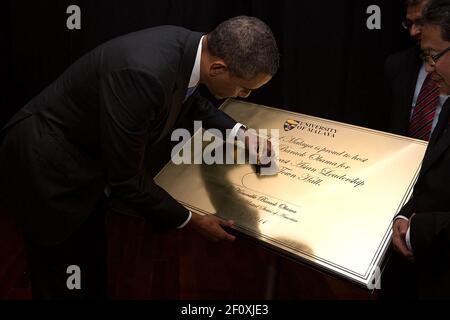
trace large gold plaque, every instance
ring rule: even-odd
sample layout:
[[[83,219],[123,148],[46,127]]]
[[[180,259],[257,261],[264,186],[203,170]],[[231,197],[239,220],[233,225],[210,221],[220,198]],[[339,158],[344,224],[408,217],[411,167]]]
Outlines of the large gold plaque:
[[[279,150],[279,174],[272,176],[257,175],[253,166],[247,164],[235,165],[179,165],[169,162],[154,180],[191,211],[205,214],[214,214],[225,219],[233,219],[237,229],[276,251],[370,288],[391,239],[392,219],[409,197],[416,179],[426,147],[426,142],[346,124],[282,110],[229,99],[220,108],[238,121],[256,129],[279,129],[280,135]],[[202,134],[200,129],[196,134]]]

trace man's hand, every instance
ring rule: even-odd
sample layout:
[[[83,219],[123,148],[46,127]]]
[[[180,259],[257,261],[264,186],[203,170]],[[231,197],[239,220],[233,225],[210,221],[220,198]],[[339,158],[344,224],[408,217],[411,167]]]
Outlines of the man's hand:
[[[272,159],[276,152],[273,149],[272,144],[270,140],[252,134],[246,131],[245,138],[245,147],[250,157],[256,158],[257,163],[260,163],[264,165],[268,165]]]
[[[226,240],[231,241],[235,240],[235,236],[232,235],[226,232],[222,227],[233,227],[234,222],[231,220],[226,221],[211,215],[200,215],[192,212],[192,217],[187,226],[192,228],[210,240],[216,242],[220,240]]]
[[[399,218],[394,221],[393,228],[393,245],[394,249],[404,257],[410,261],[413,261],[414,259],[413,253],[409,250],[406,244],[406,234],[409,227],[409,221],[404,220],[404,219]]]

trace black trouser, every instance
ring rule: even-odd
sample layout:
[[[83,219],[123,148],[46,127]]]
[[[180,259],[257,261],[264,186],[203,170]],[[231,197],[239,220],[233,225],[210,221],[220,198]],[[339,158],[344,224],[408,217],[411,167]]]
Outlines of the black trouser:
[[[381,300],[417,299],[417,278],[415,266],[397,253],[393,252],[390,256],[385,269],[382,274],[381,279],[381,290],[378,297]]]
[[[107,206],[106,198],[102,197],[94,210],[86,221],[67,239],[61,243],[51,246],[38,245],[26,239],[26,247],[31,277],[33,299],[106,299],[107,275],[106,257],[107,247],[105,221]],[[76,276],[77,272],[69,269],[70,265],[79,267],[81,289],[69,289],[67,283],[75,284],[76,282],[72,276]]]

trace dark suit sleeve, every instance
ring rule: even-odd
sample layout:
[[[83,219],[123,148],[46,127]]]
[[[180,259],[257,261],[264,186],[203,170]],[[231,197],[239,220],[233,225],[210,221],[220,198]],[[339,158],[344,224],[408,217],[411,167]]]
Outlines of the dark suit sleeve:
[[[236,121],[222,111],[216,108],[209,100],[204,97],[196,90],[193,97],[192,106],[188,115],[188,116],[192,121],[197,120],[202,121],[205,129],[215,128],[220,130],[225,138],[226,129],[231,129],[236,125]]]
[[[410,228],[411,242],[415,257],[418,262],[425,261],[430,257],[434,259],[444,259],[448,261],[450,257],[450,212],[423,212],[415,215],[411,220]]]
[[[400,215],[401,215],[409,219],[414,212],[413,213],[414,201],[414,194],[409,200],[401,209],[397,215],[396,217]]]
[[[143,216],[158,227],[163,228],[178,227],[188,218],[188,210],[176,201],[166,192],[154,183],[153,179],[145,179],[145,169],[143,165],[144,155],[149,133],[158,111],[164,104],[164,91],[160,83],[148,73],[138,70],[131,70],[127,69],[114,72],[104,76],[100,83],[100,113],[99,117],[102,154],[107,173],[111,204],[113,209]]]

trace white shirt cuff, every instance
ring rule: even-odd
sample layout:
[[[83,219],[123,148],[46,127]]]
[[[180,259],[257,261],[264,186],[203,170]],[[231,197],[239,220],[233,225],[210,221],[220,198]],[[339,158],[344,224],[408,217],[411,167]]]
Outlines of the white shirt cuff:
[[[239,133],[239,129],[242,127],[246,128],[246,126],[240,123],[236,123],[236,124],[231,131],[229,136],[230,138],[233,137],[233,139],[236,135],[241,141],[244,141],[244,134],[237,134]],[[243,133],[242,130],[241,133]]]
[[[408,248],[411,252],[413,251],[412,248],[410,240],[410,228],[409,226],[406,234],[406,239],[405,237],[406,244]]]
[[[189,210],[189,215],[185,222],[176,228],[176,229],[180,229],[187,225],[187,224],[190,220],[192,216],[192,212],[190,211]]]
[[[408,248],[411,252],[413,251],[412,248],[410,240],[410,226],[409,226],[406,234],[405,241]],[[409,222],[411,220],[406,217],[401,215],[397,215],[394,220],[401,219],[405,220]]]

